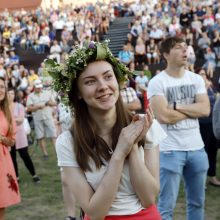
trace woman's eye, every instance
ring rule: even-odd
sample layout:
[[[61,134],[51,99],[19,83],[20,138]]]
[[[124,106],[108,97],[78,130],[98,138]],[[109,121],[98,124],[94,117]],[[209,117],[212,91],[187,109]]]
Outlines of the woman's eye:
[[[111,79],[112,77],[112,75],[106,75],[105,78],[107,80]]]
[[[88,80],[90,81],[86,81],[85,84],[87,85],[91,85],[95,83],[95,80]]]

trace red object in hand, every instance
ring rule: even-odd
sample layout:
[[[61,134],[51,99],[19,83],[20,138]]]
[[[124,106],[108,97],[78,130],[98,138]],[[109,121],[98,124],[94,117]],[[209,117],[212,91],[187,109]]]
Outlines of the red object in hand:
[[[143,93],[143,97],[144,111],[146,111],[148,109],[149,105],[150,104],[147,96],[147,92],[145,90]]]

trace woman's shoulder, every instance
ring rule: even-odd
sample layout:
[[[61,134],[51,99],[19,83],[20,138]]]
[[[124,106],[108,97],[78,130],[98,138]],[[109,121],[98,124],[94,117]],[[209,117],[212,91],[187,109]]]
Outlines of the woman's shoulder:
[[[66,131],[65,131],[59,135],[56,141],[56,146],[59,145],[64,145],[66,146],[70,144],[72,145],[73,143],[73,137],[70,131],[68,130]]]
[[[58,162],[58,166],[64,166],[79,167],[79,166],[76,160],[75,154],[73,148],[73,137],[70,131],[66,131],[59,135],[56,142],[56,150]]]

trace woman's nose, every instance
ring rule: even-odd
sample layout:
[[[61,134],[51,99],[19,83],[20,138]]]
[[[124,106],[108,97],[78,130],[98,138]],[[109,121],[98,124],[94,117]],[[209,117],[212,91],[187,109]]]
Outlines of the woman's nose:
[[[107,83],[103,80],[99,80],[98,83],[98,89],[102,89],[101,90],[108,88]]]

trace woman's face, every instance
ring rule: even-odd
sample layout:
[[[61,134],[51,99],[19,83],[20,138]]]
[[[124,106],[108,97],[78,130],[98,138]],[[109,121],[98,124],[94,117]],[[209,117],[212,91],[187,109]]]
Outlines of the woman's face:
[[[0,101],[3,101],[5,97],[6,91],[5,82],[4,81],[0,79]]]
[[[12,90],[11,90],[7,92],[9,102],[13,102],[15,97],[15,92]]]
[[[95,110],[100,110],[107,111],[113,108],[114,108],[119,96],[119,86],[114,73],[112,67],[108,62],[104,61],[96,61],[89,64],[88,64],[87,68],[83,71],[79,77],[77,85],[78,85],[79,93],[79,99],[83,99],[87,105],[90,111]]]

